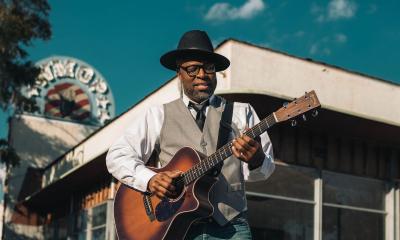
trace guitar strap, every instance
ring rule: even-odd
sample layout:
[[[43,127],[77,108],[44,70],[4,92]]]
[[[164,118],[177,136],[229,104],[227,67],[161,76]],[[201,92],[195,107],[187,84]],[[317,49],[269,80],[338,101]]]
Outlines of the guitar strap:
[[[221,148],[223,146],[227,143],[228,143],[230,134],[232,130],[231,123],[232,125],[233,107],[233,102],[226,101],[226,104],[223,112],[221,117],[219,131],[217,143],[217,149]],[[214,176],[218,176],[223,166],[223,161],[216,165],[214,171]]]

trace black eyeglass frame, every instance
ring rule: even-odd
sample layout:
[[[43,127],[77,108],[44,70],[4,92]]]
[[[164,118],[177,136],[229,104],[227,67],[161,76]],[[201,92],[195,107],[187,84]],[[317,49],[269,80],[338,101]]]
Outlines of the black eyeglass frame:
[[[177,71],[179,71],[179,69],[183,69],[188,75],[192,77],[196,77],[199,73],[200,72],[200,68],[202,68],[205,73],[208,74],[212,74],[216,72],[215,64],[206,64],[200,65],[194,64],[196,65],[190,65],[185,67],[181,66],[179,66],[177,67]],[[195,67],[197,68],[192,71],[188,71],[188,67],[189,69],[191,67]],[[213,68],[211,69],[207,69],[207,66],[211,66]]]

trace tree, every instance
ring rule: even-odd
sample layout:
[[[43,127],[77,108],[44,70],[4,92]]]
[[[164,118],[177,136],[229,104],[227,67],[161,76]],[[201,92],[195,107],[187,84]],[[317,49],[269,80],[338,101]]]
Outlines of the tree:
[[[28,53],[24,48],[32,46],[34,40],[38,39],[47,40],[51,37],[51,30],[48,18],[50,7],[47,0],[0,0],[0,109],[4,111],[8,110],[17,111],[25,111],[32,112],[36,110],[35,102],[25,97],[21,91],[24,86],[32,86],[37,81],[40,69],[34,66],[32,62],[28,60]],[[1,150],[3,156],[0,161],[5,162],[7,166],[15,165],[15,161],[10,159],[16,156],[11,149],[6,148],[4,140],[0,140]]]
[[[32,45],[32,41],[36,39],[48,40],[51,35],[51,30],[48,18],[50,7],[46,0],[0,0],[0,106],[4,111],[11,107],[17,110],[32,111],[31,107],[34,107],[34,103],[21,94],[21,88],[24,86],[30,86],[34,84],[40,72],[40,71],[31,61],[27,60],[28,54],[24,48]]]
[[[0,139],[0,160],[1,162],[5,162],[10,166],[7,166],[7,169],[9,169],[9,167],[13,167],[19,164],[19,158],[14,150],[15,149],[10,148],[7,141],[3,139]]]

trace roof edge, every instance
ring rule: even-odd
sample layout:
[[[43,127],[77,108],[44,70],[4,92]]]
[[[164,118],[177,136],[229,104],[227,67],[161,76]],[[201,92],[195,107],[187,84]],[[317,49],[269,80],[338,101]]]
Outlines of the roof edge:
[[[229,42],[235,42],[258,48],[264,50],[268,50],[268,51],[280,54],[297,59],[316,64],[333,68],[338,70],[357,75],[370,78],[373,79],[397,86],[400,86],[400,82],[397,82],[393,80],[389,80],[370,75],[353,70],[351,70],[335,65],[330,64],[310,58],[304,58],[281,51],[266,47],[257,45],[246,41],[233,38],[229,38],[222,41],[222,42],[217,45],[216,49],[223,46],[224,45]]]

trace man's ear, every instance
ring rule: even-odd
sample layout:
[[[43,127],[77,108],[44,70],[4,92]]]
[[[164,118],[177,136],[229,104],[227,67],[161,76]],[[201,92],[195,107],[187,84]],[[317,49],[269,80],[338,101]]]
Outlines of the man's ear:
[[[177,76],[179,79],[180,81],[182,79],[182,75],[180,74],[182,74],[179,68],[178,68],[176,72]]]

